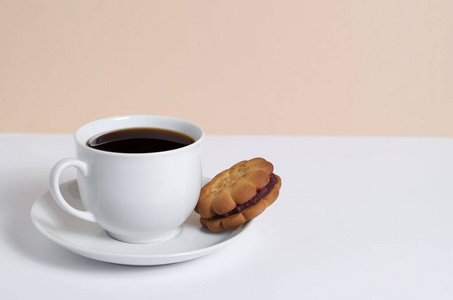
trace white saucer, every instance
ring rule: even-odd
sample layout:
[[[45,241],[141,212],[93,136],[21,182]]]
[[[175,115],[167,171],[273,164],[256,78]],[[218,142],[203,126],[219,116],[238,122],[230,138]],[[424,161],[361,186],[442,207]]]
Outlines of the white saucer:
[[[199,215],[194,212],[182,226],[181,234],[169,240],[161,242],[145,244],[131,244],[118,241],[108,236],[106,232],[97,224],[79,219],[65,212],[57,205],[48,191],[39,197],[33,205],[31,212],[31,219],[38,230],[52,241],[73,252],[92,259],[118,264],[150,266],[181,262],[201,257],[227,245],[248,228],[250,222],[234,230],[217,233],[210,232],[199,224]],[[76,179],[60,185],[61,191],[66,200],[74,207],[78,209],[83,209],[79,194]],[[210,178],[203,178],[205,184]]]

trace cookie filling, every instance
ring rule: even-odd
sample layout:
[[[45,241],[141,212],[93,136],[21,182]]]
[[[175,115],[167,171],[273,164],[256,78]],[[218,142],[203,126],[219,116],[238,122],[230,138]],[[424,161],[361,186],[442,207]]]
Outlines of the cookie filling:
[[[253,198],[246,202],[237,206],[232,210],[224,214],[214,216],[214,218],[224,218],[240,212],[249,207],[255,204],[260,200],[270,193],[270,192],[274,186],[278,181],[277,177],[273,172],[270,176],[270,179],[267,185],[263,188],[257,191],[257,193]]]

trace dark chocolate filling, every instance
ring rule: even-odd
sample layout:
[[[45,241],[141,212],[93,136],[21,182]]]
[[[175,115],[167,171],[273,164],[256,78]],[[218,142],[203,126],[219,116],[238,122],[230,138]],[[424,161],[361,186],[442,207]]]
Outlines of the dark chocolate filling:
[[[246,202],[242,204],[237,205],[234,209],[224,214],[214,216],[214,218],[224,218],[240,212],[253,205],[270,193],[270,192],[274,186],[278,181],[277,177],[273,172],[270,176],[270,179],[267,185],[261,189],[257,191],[257,193],[253,198]]]

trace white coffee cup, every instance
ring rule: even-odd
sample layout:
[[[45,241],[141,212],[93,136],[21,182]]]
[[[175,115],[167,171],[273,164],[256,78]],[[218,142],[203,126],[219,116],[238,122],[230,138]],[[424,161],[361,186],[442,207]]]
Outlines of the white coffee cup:
[[[87,124],[78,129],[74,136],[76,148],[76,158],[67,158],[60,161],[54,166],[50,174],[50,192],[59,206],[72,215],[85,220],[98,223],[112,237],[121,241],[133,243],[146,243],[166,240],[179,234],[180,227],[193,211],[198,199],[202,182],[201,149],[204,133],[200,127],[188,121],[170,117],[147,115],[130,115],[101,119]],[[195,142],[181,148],[161,152],[145,153],[121,153],[104,151],[88,147],[87,142],[93,137],[106,132],[129,128],[142,128],[144,127],[165,129],[182,133],[192,138]],[[69,167],[77,167],[77,181],[81,199],[86,211],[76,210],[65,201],[59,189],[59,178],[62,171]]]

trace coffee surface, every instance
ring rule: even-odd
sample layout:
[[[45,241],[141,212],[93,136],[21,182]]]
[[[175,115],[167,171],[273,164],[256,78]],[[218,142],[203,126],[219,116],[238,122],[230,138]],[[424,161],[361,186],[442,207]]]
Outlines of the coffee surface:
[[[170,130],[154,128],[129,128],[110,132],[91,138],[87,143],[88,147],[104,151],[122,153],[148,153],[159,152],[177,149],[188,145],[194,142],[192,138],[184,134]]]

